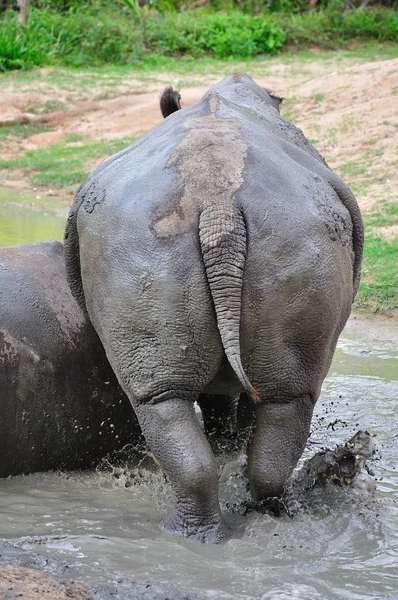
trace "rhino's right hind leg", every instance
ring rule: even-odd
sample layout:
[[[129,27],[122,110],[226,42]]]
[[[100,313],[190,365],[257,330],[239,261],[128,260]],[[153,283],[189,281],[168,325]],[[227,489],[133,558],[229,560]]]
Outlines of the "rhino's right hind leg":
[[[220,542],[226,535],[226,526],[223,521],[218,500],[218,480],[215,459],[212,451],[195,414],[193,403],[186,400],[173,399],[160,402],[156,404],[143,404],[134,407],[146,440],[157,461],[170,477],[176,496],[176,508],[170,517],[162,523],[164,529],[202,542],[215,543]]]
[[[305,447],[308,437],[314,403],[310,395],[304,395],[283,403],[273,402],[263,403],[256,406],[256,427],[248,451],[248,473],[252,495],[255,501],[259,503],[272,498],[283,498],[286,492],[289,505],[293,506],[289,484],[289,479]],[[290,513],[294,511],[289,508]]]

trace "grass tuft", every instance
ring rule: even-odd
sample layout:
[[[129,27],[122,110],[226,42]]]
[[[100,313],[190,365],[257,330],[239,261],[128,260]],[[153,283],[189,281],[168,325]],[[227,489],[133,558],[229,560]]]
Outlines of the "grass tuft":
[[[23,169],[25,175],[29,177],[33,184],[71,190],[83,181],[97,160],[115,153],[132,143],[134,139],[128,138],[92,143],[83,136],[76,134],[68,134],[63,137],[62,142],[45,147],[27,151],[16,158],[8,159],[0,159],[0,169]]]
[[[365,243],[361,285],[355,301],[355,308],[373,311],[390,309],[398,306],[398,236],[386,237],[380,229],[384,227],[387,232],[390,227],[398,226],[398,206],[396,202],[382,203],[376,211],[365,212],[363,216],[365,227]]]

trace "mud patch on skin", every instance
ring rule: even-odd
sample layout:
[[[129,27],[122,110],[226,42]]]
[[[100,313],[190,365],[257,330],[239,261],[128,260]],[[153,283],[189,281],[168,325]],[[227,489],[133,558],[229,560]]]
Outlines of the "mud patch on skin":
[[[352,225],[340,211],[335,209],[336,193],[329,184],[325,187],[324,183],[318,175],[314,175],[314,179],[318,186],[319,192],[314,196],[315,204],[324,220],[326,230],[327,230],[329,237],[333,242],[339,241],[342,246],[349,246],[352,242]],[[309,190],[312,189],[306,186],[304,186]]]
[[[325,225],[331,240],[335,241],[339,240],[343,246],[345,246],[350,242],[351,238],[351,232],[345,218],[341,214],[331,209],[327,211],[327,220],[325,221]]]
[[[86,212],[90,214],[93,212],[96,206],[104,202],[106,198],[106,194],[104,190],[98,189],[96,185],[92,184],[87,190],[84,194],[83,207]]]
[[[187,119],[185,126],[189,132],[168,161],[167,168],[175,167],[179,174],[183,183],[183,188],[171,213],[156,220],[154,230],[158,237],[165,238],[187,232],[193,228],[197,222],[199,213],[208,206],[216,204],[218,209],[226,215],[232,214],[235,206],[235,195],[243,183],[243,175],[248,146],[241,138],[241,126],[236,120],[217,117],[218,96],[209,96],[209,115]]]

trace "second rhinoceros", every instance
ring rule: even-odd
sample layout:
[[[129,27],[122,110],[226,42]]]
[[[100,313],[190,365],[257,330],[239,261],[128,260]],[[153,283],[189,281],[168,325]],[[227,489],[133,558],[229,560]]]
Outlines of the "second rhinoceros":
[[[168,530],[203,541],[216,542],[224,538],[227,529],[219,507],[217,471],[213,453],[195,413],[194,402],[212,396],[214,405],[243,391],[255,402],[256,424],[248,449],[248,476],[255,501],[281,495],[305,445],[313,411],[339,335],[347,319],[359,283],[364,231],[357,203],[350,189],[328,167],[300,130],[280,116],[278,102],[245,74],[235,73],[211,88],[197,104],[179,111],[179,105],[165,110],[166,119],[122,152],[107,159],[90,174],[79,190],[70,213],[64,240],[68,275],[73,294],[86,310],[106,350],[107,356],[132,404],[152,452],[169,475],[176,494],[176,510],[162,525]]]

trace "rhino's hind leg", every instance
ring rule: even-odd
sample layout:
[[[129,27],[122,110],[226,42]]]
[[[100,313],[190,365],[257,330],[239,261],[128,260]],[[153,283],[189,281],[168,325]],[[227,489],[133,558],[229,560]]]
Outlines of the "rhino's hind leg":
[[[212,451],[195,414],[193,403],[186,400],[175,399],[153,404],[138,405],[135,409],[146,440],[155,457],[170,477],[176,496],[176,508],[170,517],[162,523],[165,530],[204,542],[218,543],[226,536],[226,527],[223,521],[218,500],[218,480],[215,459]]]
[[[314,403],[308,394],[284,403],[264,403],[256,406],[256,427],[248,451],[248,472],[252,496],[256,502],[261,502],[271,498],[282,498],[285,492],[289,490],[289,479],[305,447],[309,432]]]

